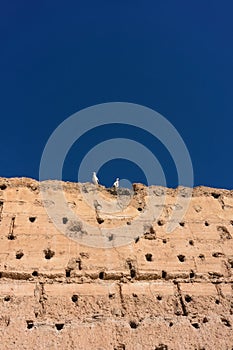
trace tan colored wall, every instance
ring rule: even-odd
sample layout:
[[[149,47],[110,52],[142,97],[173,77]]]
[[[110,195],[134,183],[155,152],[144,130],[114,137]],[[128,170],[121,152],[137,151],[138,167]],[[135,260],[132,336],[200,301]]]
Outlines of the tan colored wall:
[[[195,189],[185,217],[172,233],[167,233],[165,228],[174,207],[177,191],[154,187],[149,199],[145,187],[139,184],[134,187],[134,194],[127,208],[114,214],[104,214],[89,206],[82,195],[78,184],[64,183],[64,190],[68,205],[83,221],[89,223],[95,239],[101,239],[105,229],[110,231],[119,226],[123,236],[127,235],[134,222],[138,219],[138,231],[131,243],[106,249],[87,246],[74,236],[70,238],[70,221],[61,224],[66,225],[66,234],[58,230],[48,216],[41,199],[38,182],[27,178],[17,179],[7,179],[1,178],[0,184],[0,349],[90,349],[134,350],[233,349],[233,213],[233,191],[215,189],[200,187]],[[165,191],[166,196],[160,217],[149,218],[147,223],[142,215],[148,205],[159,206],[161,191]],[[105,201],[114,202],[116,195],[99,186],[98,193]],[[91,184],[84,184],[91,202],[96,194]],[[49,182],[54,185],[51,195],[51,203],[47,202],[46,206],[53,206],[53,197],[57,190],[54,182]],[[63,220],[63,215],[59,212],[59,220]],[[105,221],[98,224],[98,217]],[[96,227],[100,235],[95,236]],[[143,212],[137,210],[140,205]]]

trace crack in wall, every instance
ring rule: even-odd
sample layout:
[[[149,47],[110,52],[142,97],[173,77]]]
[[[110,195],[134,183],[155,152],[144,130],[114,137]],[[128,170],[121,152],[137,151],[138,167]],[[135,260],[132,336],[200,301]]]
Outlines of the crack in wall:
[[[39,286],[39,303],[41,306],[41,313],[43,316],[46,312],[46,304],[47,296],[45,292],[44,285],[44,283],[40,283]]]
[[[17,237],[14,235],[15,222],[15,218],[16,219],[14,215],[11,220],[9,228],[8,239],[13,240]]]
[[[64,273],[40,273],[34,276],[32,271],[32,273],[26,272],[8,271],[4,270],[0,271],[0,278],[3,278],[15,280],[24,280],[35,281],[35,279],[41,281],[53,281],[62,282],[65,277],[65,272],[72,270],[67,269]],[[121,281],[126,278],[130,282],[131,278],[135,281],[152,281],[159,280],[164,281],[164,277],[159,272],[155,273],[139,273],[136,277],[129,277],[126,272],[112,272],[104,271],[104,279],[110,281]],[[217,275],[211,272],[207,273],[199,274],[198,277],[195,277],[195,283],[202,283],[204,279],[206,283],[213,283],[215,284],[226,283],[233,284],[233,276],[225,277],[221,275]],[[188,272],[184,278],[184,273],[176,274],[178,273],[172,274],[170,273],[166,275],[166,281],[172,281],[187,283],[193,283],[193,278],[191,282]],[[92,281],[99,279],[99,275],[98,271],[91,273],[85,272],[85,276],[87,280]],[[77,283],[83,280],[83,274],[79,275],[75,274],[72,277],[73,281]],[[78,266],[78,272],[80,269]],[[133,272],[134,274],[134,267]]]
[[[120,283],[118,283],[119,289],[119,293],[121,304],[122,310],[123,308],[122,315],[123,316],[124,316],[127,310],[126,307],[123,295],[122,286],[122,284]]]
[[[2,201],[0,201],[0,222],[2,221],[2,217],[4,202]]]
[[[179,299],[182,310],[183,316],[188,316],[188,312],[184,301],[183,298],[182,291],[181,293],[180,285],[179,283],[175,283],[175,284],[177,288],[178,297]]]

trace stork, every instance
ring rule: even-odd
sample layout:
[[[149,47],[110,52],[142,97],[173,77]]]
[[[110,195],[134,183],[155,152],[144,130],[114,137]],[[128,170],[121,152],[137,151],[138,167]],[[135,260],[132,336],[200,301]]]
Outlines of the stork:
[[[95,185],[98,185],[99,181],[98,176],[97,178],[96,172],[93,172],[92,181]]]
[[[113,186],[115,189],[119,188],[119,178],[117,178],[113,185]]]

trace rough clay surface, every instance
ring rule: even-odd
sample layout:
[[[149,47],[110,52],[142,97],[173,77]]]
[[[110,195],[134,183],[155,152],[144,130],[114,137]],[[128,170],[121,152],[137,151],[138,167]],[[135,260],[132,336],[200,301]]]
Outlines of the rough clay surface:
[[[167,234],[165,227],[172,210],[182,210],[182,206],[175,205],[176,190],[157,187],[152,188],[152,204],[159,203],[160,194],[166,194],[165,203],[159,204],[162,210],[159,217],[154,217],[138,226],[139,232],[129,244],[105,249],[92,247],[81,243],[82,235],[87,236],[80,225],[70,225],[69,219],[60,213],[58,218],[67,228],[66,234],[58,230],[44,208],[55,204],[47,199],[44,207],[40,194],[39,182],[26,178],[16,178],[10,179],[0,178],[0,349],[20,349],[145,350],[174,350],[179,349],[216,350],[233,349],[233,199],[233,191],[201,187],[195,188],[185,216],[173,232]],[[95,201],[93,206],[88,206],[81,193],[84,185],[86,194],[91,193],[93,200],[96,191],[110,203],[115,200],[116,194],[112,191],[100,186],[93,192],[93,184],[63,183],[63,189],[68,205],[72,211],[99,231],[117,226],[121,228],[122,235],[127,234],[129,227],[137,219],[140,224],[140,216],[148,204],[148,198],[145,187],[135,183],[133,196],[122,214],[102,215]],[[51,181],[53,194],[57,191],[56,182]],[[114,242],[114,236],[109,235],[107,239]]]

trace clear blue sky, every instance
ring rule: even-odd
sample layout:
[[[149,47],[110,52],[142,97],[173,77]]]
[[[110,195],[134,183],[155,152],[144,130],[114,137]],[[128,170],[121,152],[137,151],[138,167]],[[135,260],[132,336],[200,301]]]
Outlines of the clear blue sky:
[[[177,129],[187,145],[193,162],[195,185],[205,185],[233,189],[233,167],[232,157],[233,143],[233,1],[144,0],[96,1],[66,1],[55,0],[45,1],[13,0],[1,2],[0,21],[1,53],[0,57],[1,137],[0,175],[5,177],[22,176],[38,178],[39,165],[42,152],[47,139],[56,127],[69,116],[81,109],[99,103],[115,101],[122,101],[140,104],[156,110],[168,119]],[[108,168],[121,170],[119,176],[127,175],[133,181],[144,181],[143,175],[136,169],[117,161],[102,168],[103,182],[109,185],[113,178],[107,179]],[[176,173],[172,169],[172,163],[163,147],[158,146],[156,155],[165,169],[168,186],[176,186]],[[77,154],[71,150],[66,162],[64,172],[64,180],[75,180]],[[88,151],[90,141],[87,136],[82,145],[83,155]],[[103,130],[102,136],[110,133]],[[145,134],[144,141],[149,140]]]

